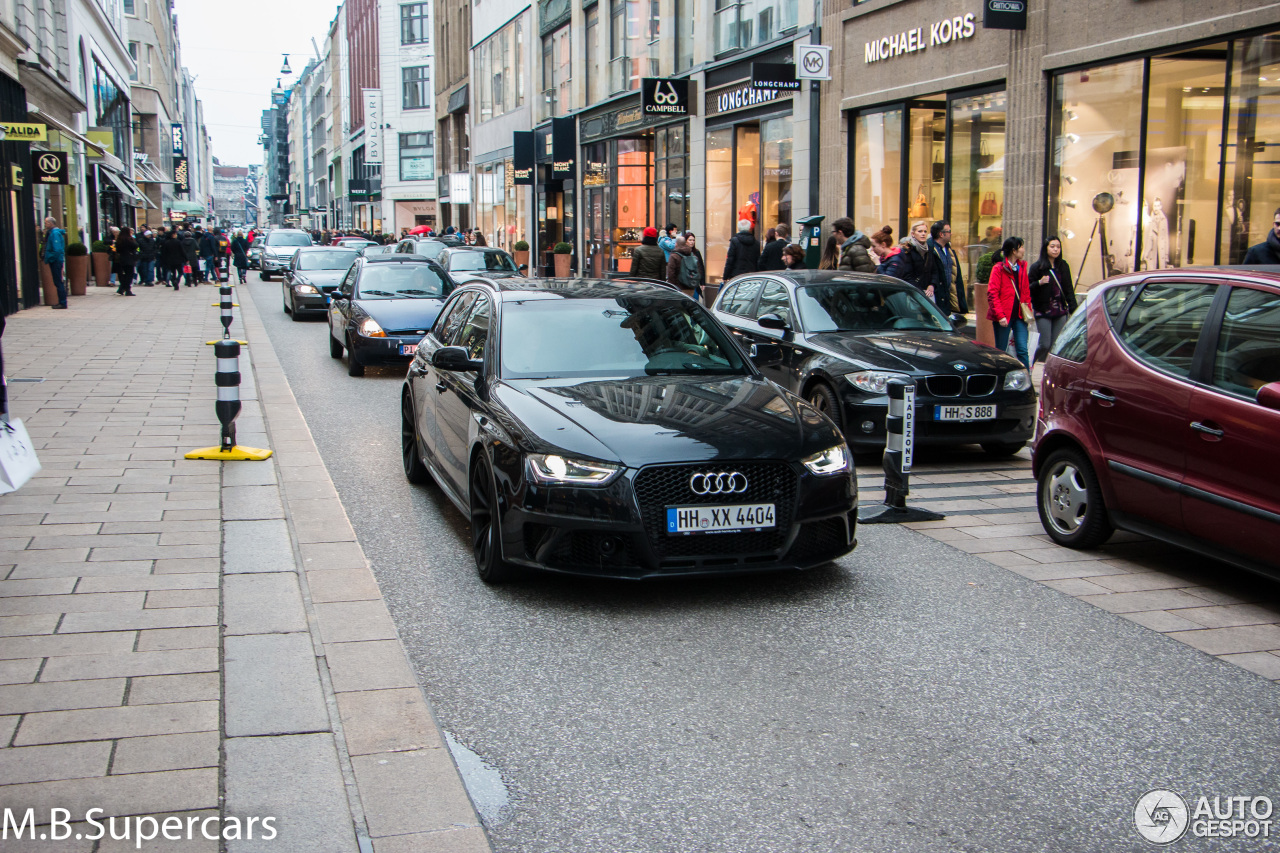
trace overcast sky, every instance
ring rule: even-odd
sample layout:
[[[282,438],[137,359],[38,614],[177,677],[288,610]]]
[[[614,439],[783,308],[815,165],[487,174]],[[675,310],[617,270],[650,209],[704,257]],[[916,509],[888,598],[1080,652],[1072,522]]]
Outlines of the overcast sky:
[[[263,162],[263,148],[256,142],[261,131],[261,112],[270,107],[270,93],[279,75],[285,52],[295,75],[281,80],[287,89],[314,53],[311,38],[323,51],[324,41],[338,5],[336,0],[175,0],[182,61],[194,77],[197,96],[202,99],[213,155],[224,165],[246,166]]]

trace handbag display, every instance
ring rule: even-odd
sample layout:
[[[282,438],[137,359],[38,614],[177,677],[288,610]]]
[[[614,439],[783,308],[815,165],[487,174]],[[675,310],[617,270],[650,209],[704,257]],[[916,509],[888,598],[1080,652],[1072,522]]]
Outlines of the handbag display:
[[[0,423],[0,494],[15,491],[31,479],[41,468],[34,446],[22,421],[17,419],[4,423]]]
[[[932,164],[932,172],[931,176],[934,183],[941,183],[945,177],[945,166],[943,160],[941,151],[936,150]]]
[[[980,216],[995,216],[999,215],[999,204],[995,191],[990,191],[984,194],[980,207]]]
[[[979,164],[979,168],[987,168],[993,165],[995,161],[995,156],[991,151],[989,145],[985,139],[980,142]]]
[[[908,216],[911,218],[930,218],[930,207],[925,185],[923,183],[919,188],[917,197],[915,203],[908,209]]]

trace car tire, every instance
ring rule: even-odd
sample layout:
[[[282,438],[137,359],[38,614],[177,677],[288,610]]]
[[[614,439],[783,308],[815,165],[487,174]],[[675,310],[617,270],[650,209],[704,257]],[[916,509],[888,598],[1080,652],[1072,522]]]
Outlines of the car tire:
[[[990,456],[997,457],[1007,457],[1012,456],[1021,451],[1026,445],[1026,441],[1020,442],[986,442],[980,444],[981,449]]]
[[[331,324],[328,328],[329,348],[329,353],[332,358],[337,359],[341,359],[344,351],[344,346],[334,336]]]
[[[301,322],[302,319],[298,312],[296,304],[291,297],[291,307],[289,312],[293,321],[297,322]]]
[[[518,569],[500,558],[500,524],[496,507],[496,493],[491,469],[487,459],[482,452],[472,466],[469,481],[469,493],[470,519],[473,553],[480,578],[485,584],[496,585],[513,580],[518,576]]]
[[[1041,467],[1037,483],[1037,507],[1043,527],[1052,540],[1062,546],[1080,550],[1088,550],[1098,547],[1109,539],[1113,531],[1099,484],[1092,466],[1080,451],[1073,449],[1062,449],[1052,453]]]
[[[830,385],[824,382],[817,382],[810,388],[806,397],[811,406],[829,417],[843,433],[843,428],[838,397]]]
[[[270,281],[270,275],[264,271],[260,271],[259,275],[260,281]]]
[[[291,313],[291,311],[288,299],[284,295],[282,290],[282,309],[283,313],[287,314]]]
[[[354,351],[350,346],[348,341],[347,349],[348,363],[348,375],[354,377],[361,377],[365,375],[365,367],[358,359]]]
[[[407,389],[402,396],[402,459],[405,476],[411,484],[426,484],[431,481],[431,477],[420,456],[416,421],[412,407],[410,396]]]

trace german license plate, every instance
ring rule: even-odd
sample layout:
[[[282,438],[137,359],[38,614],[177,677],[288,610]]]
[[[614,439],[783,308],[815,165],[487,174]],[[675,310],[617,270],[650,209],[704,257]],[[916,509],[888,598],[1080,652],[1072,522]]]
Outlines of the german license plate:
[[[934,405],[934,421],[968,421],[991,420],[997,418],[997,405]]]
[[[667,507],[667,530],[669,534],[711,533],[748,530],[757,530],[776,527],[775,504]]]
[[[400,347],[400,355],[415,355],[418,344],[402,344]]]

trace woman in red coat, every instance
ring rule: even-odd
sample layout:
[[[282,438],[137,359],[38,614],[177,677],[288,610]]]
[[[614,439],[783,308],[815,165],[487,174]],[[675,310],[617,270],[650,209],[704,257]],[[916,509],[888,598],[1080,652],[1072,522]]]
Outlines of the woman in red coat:
[[[1029,371],[1031,364],[1028,354],[1028,326],[1023,316],[1024,312],[1022,306],[1031,307],[1030,291],[1024,241],[1016,236],[1004,240],[997,262],[990,273],[988,293],[988,306],[987,318],[993,322],[997,350],[1006,350],[1012,334],[1018,358]]]

